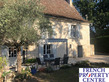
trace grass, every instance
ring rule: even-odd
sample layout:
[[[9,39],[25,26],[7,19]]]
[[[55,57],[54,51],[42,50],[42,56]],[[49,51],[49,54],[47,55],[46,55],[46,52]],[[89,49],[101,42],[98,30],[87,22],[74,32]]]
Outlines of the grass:
[[[75,65],[73,65],[69,68],[70,67],[67,68],[58,70],[51,73],[45,73],[41,72],[36,74],[35,77],[37,77],[41,79],[43,79],[43,81],[41,82],[79,82],[79,68],[100,68],[105,67],[105,68],[109,67],[109,64],[103,63],[90,63],[87,61],[82,61],[84,62],[79,62]]]
[[[39,78],[45,80],[43,81],[54,82],[69,82],[74,81],[72,82],[77,82],[80,80],[78,79],[79,73],[78,69],[80,68],[77,67],[70,67],[72,68],[65,69],[61,69],[51,73],[44,73],[40,72],[42,73],[37,73],[35,76]]]

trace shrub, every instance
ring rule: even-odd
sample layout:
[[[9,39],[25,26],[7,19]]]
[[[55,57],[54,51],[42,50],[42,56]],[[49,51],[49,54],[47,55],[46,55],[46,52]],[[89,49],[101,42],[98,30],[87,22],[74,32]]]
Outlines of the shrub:
[[[5,66],[7,65],[7,61],[5,57],[0,57],[0,69],[1,71],[4,67]]]
[[[102,63],[104,62],[100,63],[92,63],[90,64],[94,67],[109,67],[109,64],[107,63]]]
[[[91,65],[89,61],[79,61],[81,62],[77,62],[74,66],[79,67],[90,67]]]
[[[1,71],[0,76],[0,80],[4,80],[2,79],[9,73],[3,72],[3,68],[7,65],[7,62],[6,57],[0,57],[0,73]],[[4,71],[5,71],[5,70],[4,69]]]
[[[2,74],[2,78],[6,78],[4,77],[7,76],[10,72],[11,74],[11,71],[7,72],[5,70]]]
[[[54,71],[52,67],[47,67],[45,70],[46,73],[50,73]]]
[[[70,68],[72,67],[68,65],[64,65],[59,68],[61,69],[65,69]]]
[[[28,59],[24,62],[27,63],[36,63],[37,62],[35,58],[33,59]]]
[[[17,80],[22,82],[22,81],[26,79],[30,79],[31,77],[31,72],[29,68],[28,66],[26,69],[21,71],[21,73],[17,73],[14,79],[16,82]]]

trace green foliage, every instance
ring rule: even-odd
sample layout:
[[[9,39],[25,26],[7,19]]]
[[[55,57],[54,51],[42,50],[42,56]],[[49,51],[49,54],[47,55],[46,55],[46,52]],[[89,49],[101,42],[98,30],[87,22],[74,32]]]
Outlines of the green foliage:
[[[22,70],[20,74],[18,72],[16,75],[14,79],[17,80],[17,79],[21,81],[23,81],[25,79],[30,79],[31,77],[31,72],[28,66],[25,70]]]
[[[86,60],[87,61],[81,61],[77,62],[74,66],[79,67],[90,67],[91,66],[90,62]]]
[[[72,67],[68,65],[64,65],[59,68],[61,69],[65,69],[70,68]]]
[[[108,47],[109,41],[109,36],[103,36],[99,37],[91,39],[91,44],[94,44],[95,46],[95,51],[98,52],[105,53],[109,53],[109,45]]]
[[[7,65],[7,61],[5,57],[0,57],[0,72],[4,67],[5,66]]]
[[[2,76],[3,78],[9,74],[10,73],[12,72],[10,71],[8,72],[3,72]]]
[[[91,0],[78,0],[77,2],[76,0],[74,4],[76,7],[77,8],[81,11],[80,12],[85,19],[87,14],[88,17],[88,20],[92,22],[93,22],[94,8],[95,8],[96,2],[94,2]]]
[[[3,5],[0,9],[0,45],[4,45],[9,47],[12,46],[10,47],[15,47],[19,53],[21,49],[21,46],[26,47],[35,43],[37,44],[37,43],[41,37],[41,34],[46,31],[48,31],[49,32],[51,28],[51,24],[48,19],[44,17],[43,11],[44,7],[41,6],[39,2],[39,0],[7,0],[9,1],[5,0],[2,0],[3,4]],[[18,64],[18,72],[22,71],[20,70],[21,66],[21,60],[18,60],[19,61]],[[20,59],[20,54],[19,57],[17,56],[18,58],[17,59],[19,58]]]
[[[47,67],[45,70],[46,73],[50,73],[54,71],[52,67]]]
[[[94,68],[97,67],[95,68],[100,68],[103,67],[101,68],[105,67],[105,68],[109,67],[109,64],[107,63],[91,63],[91,64]]]
[[[105,29],[109,28],[109,7],[108,3],[109,5],[109,0],[99,0],[101,1],[93,0],[77,0],[79,1],[75,1],[75,3],[74,3],[76,7],[76,8],[80,10],[80,12],[85,19],[86,15],[88,16],[88,20],[94,24],[90,26],[93,27],[95,27],[96,32],[96,36],[100,36],[103,35],[104,32],[102,32],[103,30],[106,31]],[[107,35],[109,34],[104,34]],[[109,30],[108,31],[109,33]]]
[[[41,33],[45,31],[50,30],[50,23],[48,19],[46,19],[43,13],[43,6],[42,8],[39,4],[39,0],[10,0],[6,1],[8,0],[2,0],[4,4],[2,8],[0,10],[1,14],[0,12],[0,35],[2,39],[0,40],[2,45],[13,46],[17,47],[22,46],[27,46],[34,43],[38,43],[36,42],[40,39],[40,35],[39,32],[41,32]]]
[[[36,63],[37,62],[36,59],[28,59],[24,62],[27,63]]]
[[[30,67],[26,67],[26,69],[21,71],[23,72],[21,73],[25,73],[30,74],[31,70],[28,68]]]
[[[14,77],[15,81],[17,78],[18,80],[23,81],[25,79],[30,79],[32,77],[26,73],[21,73],[23,74],[17,74],[15,78]]]

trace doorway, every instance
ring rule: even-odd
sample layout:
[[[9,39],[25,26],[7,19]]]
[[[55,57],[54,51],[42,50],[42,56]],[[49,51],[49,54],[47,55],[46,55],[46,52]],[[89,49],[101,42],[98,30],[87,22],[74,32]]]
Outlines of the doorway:
[[[47,55],[49,57],[50,54],[53,54],[53,47],[52,49],[53,45],[51,44],[44,44],[43,51],[43,55]]]
[[[78,48],[78,57],[83,57],[83,49],[82,45],[79,45]]]

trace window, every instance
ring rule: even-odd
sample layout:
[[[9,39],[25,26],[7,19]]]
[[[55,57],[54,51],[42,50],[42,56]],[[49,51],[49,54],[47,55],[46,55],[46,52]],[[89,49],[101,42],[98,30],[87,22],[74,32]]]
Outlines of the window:
[[[43,53],[46,54],[52,54],[52,44],[45,44],[44,46]]]
[[[9,48],[9,57],[16,57],[17,53],[17,52],[16,48]]]
[[[71,25],[71,37],[76,37],[76,25]]]

